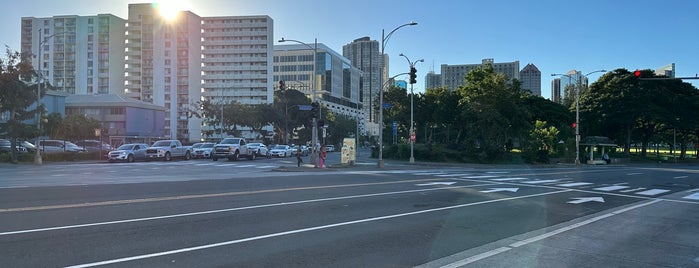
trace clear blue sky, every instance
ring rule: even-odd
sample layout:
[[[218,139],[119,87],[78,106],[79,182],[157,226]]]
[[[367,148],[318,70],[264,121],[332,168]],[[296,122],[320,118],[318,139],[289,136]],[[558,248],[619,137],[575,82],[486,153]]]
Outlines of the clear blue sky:
[[[544,0],[535,1],[505,0],[476,1],[466,0],[419,1],[415,0],[365,0],[343,1],[297,0],[189,0],[188,9],[201,16],[270,15],[274,21],[275,41],[283,37],[312,43],[314,38],[342,54],[342,46],[364,35],[380,41],[382,28],[388,32],[401,24],[413,21],[418,22],[418,26],[406,27],[396,32],[385,47],[391,58],[390,67],[391,75],[408,71],[407,61],[398,54],[403,53],[413,60],[424,59],[425,63],[418,63],[418,91],[423,91],[424,74],[433,68],[438,74],[440,64],[462,64],[479,63],[484,58],[494,58],[496,62],[520,61],[520,68],[532,62],[542,71],[542,96],[550,98],[550,73],[564,73],[574,68],[585,73],[601,69],[612,70],[617,68],[638,69],[653,69],[671,63],[676,63],[677,76],[695,76],[699,71],[699,1],[681,0],[652,1],[644,0],[623,1],[615,0],[562,1]],[[0,18],[0,42],[15,50],[20,50],[20,20],[21,16],[48,17],[58,15],[93,15],[101,13],[109,13],[127,19],[127,4],[151,1],[37,0],[10,1],[2,0],[5,11]],[[592,74],[591,81],[595,81],[600,74]],[[164,2],[187,2],[186,0],[172,0]],[[698,86],[697,80],[687,80]]]

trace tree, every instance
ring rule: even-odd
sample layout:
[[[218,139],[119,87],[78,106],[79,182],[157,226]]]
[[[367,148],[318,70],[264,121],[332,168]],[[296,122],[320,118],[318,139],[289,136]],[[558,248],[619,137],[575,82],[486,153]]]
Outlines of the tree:
[[[464,127],[466,134],[466,148],[472,155],[481,160],[490,161],[502,158],[512,140],[525,138],[530,129],[529,113],[522,104],[523,93],[518,82],[509,83],[508,79],[504,74],[496,73],[491,66],[484,68],[478,68],[468,73],[466,77],[466,85],[457,89],[461,97],[459,104],[460,115],[457,124]]]
[[[78,114],[73,114],[67,116],[64,118],[57,136],[55,137],[67,140],[80,140],[94,138],[95,136],[95,129],[99,129],[101,125],[98,120],[84,115]]]
[[[33,109],[27,108],[38,100],[36,91],[34,87],[28,85],[26,81],[34,81],[37,76],[30,62],[21,54],[6,47],[6,52],[5,59],[0,59],[0,114],[7,116],[5,123],[0,124],[0,133],[9,137],[11,141],[12,155],[12,161],[16,163],[16,142],[20,139],[25,139],[38,136],[38,131],[35,127],[24,124],[23,121],[33,118],[36,114],[37,110],[42,111],[44,107],[40,105]]]

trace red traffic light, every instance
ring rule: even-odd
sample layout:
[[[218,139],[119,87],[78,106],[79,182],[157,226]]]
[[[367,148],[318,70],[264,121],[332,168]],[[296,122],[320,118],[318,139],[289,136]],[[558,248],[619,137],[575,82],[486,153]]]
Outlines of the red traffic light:
[[[641,76],[641,71],[639,70],[635,70],[634,72],[634,76],[638,78],[642,77]]]
[[[571,124],[572,128],[577,128],[577,123],[573,123]]]

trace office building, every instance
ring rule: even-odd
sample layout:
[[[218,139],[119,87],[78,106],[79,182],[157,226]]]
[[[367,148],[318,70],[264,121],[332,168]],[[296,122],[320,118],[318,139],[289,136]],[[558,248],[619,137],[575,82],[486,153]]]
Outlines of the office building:
[[[574,102],[576,95],[577,95],[576,90],[581,90],[580,93],[581,93],[587,88],[588,84],[588,78],[579,71],[571,70],[564,75],[560,76],[559,94],[559,100],[561,100],[557,102],[567,105]]]
[[[439,74],[435,74],[434,71],[429,71],[425,76],[425,89],[427,90],[441,87],[441,75]]]
[[[94,16],[79,16],[75,15],[57,16],[43,18],[27,17],[21,17],[21,54],[32,55],[31,59],[34,69],[41,72],[42,79],[49,82],[55,90],[71,94],[104,94],[122,92],[124,82],[124,46],[125,20],[110,14],[101,14]]]
[[[529,63],[519,72],[519,78],[521,82],[521,86],[523,90],[529,91],[532,95],[541,96],[541,73],[539,69],[533,64]]]
[[[362,72],[351,64],[350,60],[342,56],[323,44],[318,43],[314,69],[314,50],[302,44],[280,45],[274,45],[274,82],[277,86],[280,81],[284,81],[287,88],[299,90],[311,98],[315,88],[315,100],[336,114],[344,115],[354,118],[358,117],[360,132],[364,132],[365,127],[364,123],[365,117],[362,104],[359,100]]]
[[[510,79],[519,79],[520,70],[519,67],[519,61],[498,63],[495,63],[493,58],[482,59],[481,64],[471,64],[453,65],[441,64],[441,86],[454,90],[460,86],[465,85],[465,76],[472,70],[478,68],[482,68],[486,66],[492,66],[495,72],[505,74]]]
[[[560,78],[556,78],[551,81],[551,101],[561,104],[562,104],[561,85],[561,80]]]
[[[180,11],[176,18],[169,20],[161,16],[153,4],[147,4],[128,4],[128,14],[127,31],[125,36],[126,50],[125,62],[126,66],[126,73],[125,94],[130,97],[164,107],[166,108],[164,136],[168,138],[186,141],[199,141],[201,137],[201,119],[192,116],[189,112],[193,104],[201,99],[201,17],[189,11]]]

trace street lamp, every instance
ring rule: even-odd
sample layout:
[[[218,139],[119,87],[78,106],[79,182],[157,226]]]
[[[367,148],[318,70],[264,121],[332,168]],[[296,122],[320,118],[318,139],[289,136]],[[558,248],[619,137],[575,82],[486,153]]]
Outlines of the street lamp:
[[[311,82],[312,86],[311,88],[312,92],[311,97],[311,103],[315,102],[316,88],[315,82],[316,70],[317,41],[317,38],[314,39],[314,47],[308,44],[297,40],[290,39],[286,39],[282,37],[278,42],[282,43],[283,42],[293,42],[304,45],[313,51],[313,58]],[[316,118],[314,117],[312,120],[312,148],[316,148],[315,147],[318,142]],[[315,162],[315,158],[311,157],[311,162]]]
[[[38,36],[39,43],[37,60],[38,66],[38,71],[37,96],[36,104],[37,122],[37,129],[39,130],[39,134],[35,142],[36,147],[34,159],[34,164],[41,165],[43,164],[43,162],[39,146],[40,133],[41,127],[41,112],[40,108],[41,98],[41,85],[43,81],[43,74],[41,69],[42,65],[41,63],[42,53],[42,48],[45,43],[51,38],[59,34],[63,34],[65,32],[55,33],[46,37],[42,39],[42,33],[43,29],[39,27]]]
[[[576,115],[575,129],[576,153],[575,164],[580,166],[579,147],[580,137],[579,130],[580,126],[579,121],[579,102],[580,92],[582,85],[581,77],[579,76],[575,78],[577,86],[575,103]],[[580,76],[587,78],[591,74],[601,72],[606,72],[606,70],[597,70]],[[571,79],[575,79],[569,74],[557,74],[555,73],[550,76],[565,76]]]
[[[411,105],[410,122],[410,143],[411,153],[409,161],[410,163],[414,163],[415,162],[414,153],[414,141],[413,137],[415,137],[414,128],[414,105],[413,98],[414,94],[413,89],[413,83],[411,83],[410,86],[411,94],[410,101]],[[419,62],[424,62],[424,59],[421,59],[414,62],[411,62],[409,58],[401,52],[400,56],[404,57],[408,62],[411,70],[414,68],[416,63]]]
[[[387,81],[383,81],[381,89],[379,93],[380,97],[379,110],[379,146],[378,165],[379,169],[384,167],[384,162],[382,157],[383,147],[383,94],[385,89],[385,85]],[[381,58],[382,56],[381,76],[384,77],[383,73],[383,69],[386,63],[383,61],[385,53],[385,47],[387,42],[395,31],[406,26],[413,26],[418,24],[412,21],[401,25],[397,27],[391,31],[386,35],[384,29],[382,29]]]

